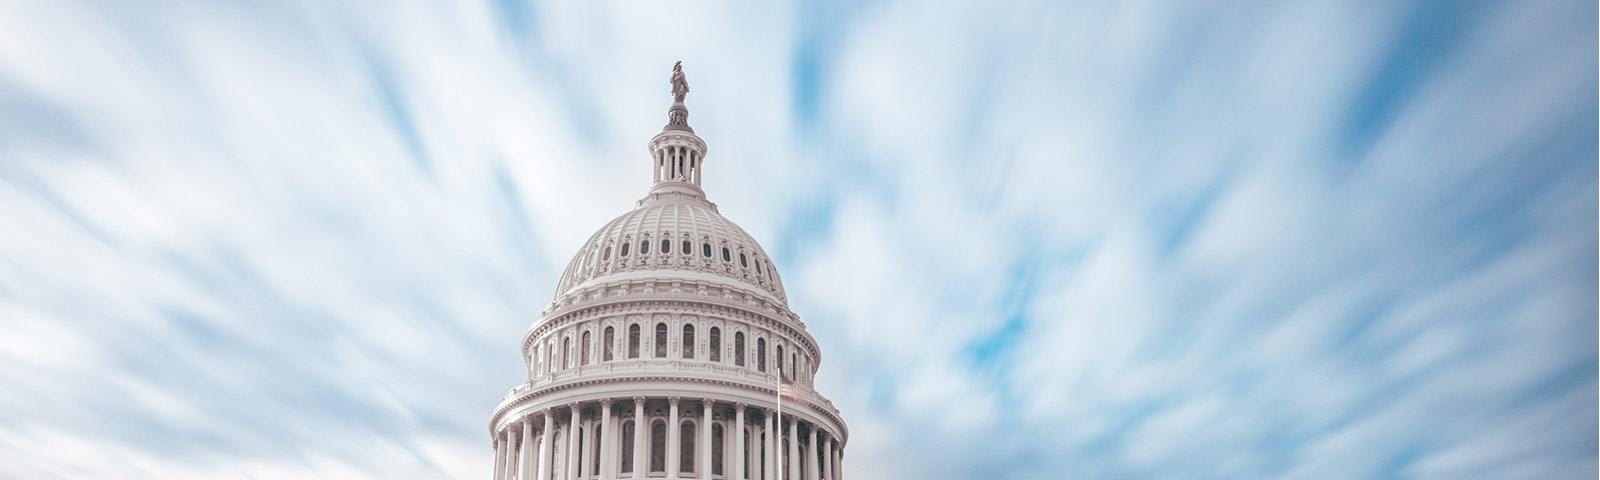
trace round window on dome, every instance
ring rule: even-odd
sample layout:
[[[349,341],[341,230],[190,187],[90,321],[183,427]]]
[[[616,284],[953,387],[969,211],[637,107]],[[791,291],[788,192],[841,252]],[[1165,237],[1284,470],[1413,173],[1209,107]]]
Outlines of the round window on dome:
[[[745,267],[747,268],[749,266],[747,261],[746,256],[743,252],[739,255],[741,266],[741,267]]]
[[[631,244],[626,243],[622,245],[619,256],[624,257],[628,256],[629,252],[629,248]]]
[[[703,245],[703,256],[708,258],[712,256],[712,250],[710,245],[707,243]]]
[[[725,262],[731,261],[730,251],[725,246],[722,250],[722,257]]]

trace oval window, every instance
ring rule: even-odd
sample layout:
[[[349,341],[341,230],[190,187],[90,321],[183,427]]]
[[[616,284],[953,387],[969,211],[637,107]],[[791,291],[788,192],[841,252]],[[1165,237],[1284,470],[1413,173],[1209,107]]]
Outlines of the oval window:
[[[622,245],[619,256],[626,257],[629,253],[629,248],[631,244],[626,243]]]
[[[730,252],[728,248],[724,247],[722,250],[722,257],[724,260],[726,262],[731,260]]]
[[[703,244],[703,256],[708,258],[712,256],[711,246],[707,243],[708,244]]]
[[[739,257],[740,257],[741,267],[748,267],[748,263],[746,259],[746,255],[742,253],[741,253]]]

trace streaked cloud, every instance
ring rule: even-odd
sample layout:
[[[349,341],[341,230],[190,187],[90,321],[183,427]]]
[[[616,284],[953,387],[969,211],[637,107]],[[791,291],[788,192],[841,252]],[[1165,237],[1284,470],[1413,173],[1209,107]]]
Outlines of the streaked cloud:
[[[561,265],[592,230],[628,208],[647,185],[643,144],[665,121],[667,68],[683,59],[691,81],[691,123],[711,145],[705,182],[714,201],[776,255],[793,303],[825,350],[819,382],[853,427],[846,463],[854,478],[1570,478],[1596,475],[1596,7],[1579,3],[1232,4],[874,3],[739,4],[529,3],[506,1],[444,5],[11,3],[0,9],[0,268],[0,478],[391,478],[484,477],[491,465],[485,426],[492,404],[523,376],[514,342],[548,301]]]

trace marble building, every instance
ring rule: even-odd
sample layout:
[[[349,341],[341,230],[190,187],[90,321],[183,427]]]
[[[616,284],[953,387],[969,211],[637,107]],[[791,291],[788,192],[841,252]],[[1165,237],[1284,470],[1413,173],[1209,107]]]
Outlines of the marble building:
[[[788,305],[778,270],[754,238],[720,214],[700,186],[708,147],[688,124],[687,81],[677,65],[671,79],[673,98],[665,128],[648,142],[653,185],[633,209],[606,224],[583,244],[563,274],[553,300],[521,338],[521,354],[527,366],[527,381],[510,390],[494,410],[488,425],[494,451],[494,480],[620,479],[843,480],[842,462],[849,432],[837,409],[811,386],[822,359],[820,348]]]

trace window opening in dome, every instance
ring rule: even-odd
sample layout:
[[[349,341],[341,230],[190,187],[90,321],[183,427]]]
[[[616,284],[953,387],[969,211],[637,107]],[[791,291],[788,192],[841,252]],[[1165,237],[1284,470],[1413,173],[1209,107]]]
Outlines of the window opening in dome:
[[[736,366],[745,366],[745,338],[743,332],[736,332],[734,339],[734,361]]]
[[[604,331],[603,338],[604,346],[602,350],[603,352],[603,361],[612,361],[614,358],[613,349],[614,351],[614,327],[608,326]]]
[[[658,419],[653,422],[651,428],[651,449],[650,472],[665,472],[666,438],[666,426],[664,421]]]
[[[680,429],[680,461],[679,468],[682,473],[694,473],[695,455],[695,426],[693,422],[686,420],[682,422]]]
[[[720,329],[716,327],[710,327],[708,334],[709,352],[708,356],[711,362],[720,362]]]
[[[663,254],[670,254],[671,252],[670,244],[670,240],[661,240],[660,252]]]
[[[579,360],[580,365],[588,365],[591,349],[591,332],[586,331],[582,333],[581,348],[581,352]]]
[[[758,338],[757,343],[757,348],[756,352],[757,356],[757,363],[758,371],[762,372],[766,372],[766,343],[764,338]]]
[[[650,245],[648,241],[641,241],[641,247],[639,251],[641,255],[645,255],[649,254],[649,249]]]
[[[682,357],[686,359],[693,359],[695,347],[694,329],[693,325],[685,324],[683,327]]]
[[[658,323],[656,328],[655,343],[654,347],[655,351],[655,358],[665,358],[667,349],[667,336],[668,328],[665,323]]]
[[[628,358],[639,358],[640,350],[641,333],[639,324],[634,324],[629,327],[629,343]]]
[[[711,247],[708,242],[703,245],[703,256],[708,258],[712,256],[712,251]]]
[[[565,369],[570,367],[570,355],[571,345],[570,347],[571,337],[563,338],[563,343],[561,357],[561,368]]]
[[[784,363],[782,360],[784,349],[782,345],[778,345],[775,347],[776,353],[776,367],[781,375],[784,371]]]
[[[609,259],[609,256],[611,252],[611,246],[610,248],[609,246],[604,249],[601,260],[604,261]]]
[[[692,249],[692,245],[690,241],[686,240],[682,242],[681,250],[681,254],[687,255],[691,253]]]
[[[789,365],[789,376],[792,378],[796,378],[796,355],[793,353],[791,353],[791,361]]]
[[[712,461],[711,459],[712,474],[719,476],[724,474],[724,446],[725,438],[723,426],[719,423],[712,423],[712,436],[711,447]]]
[[[629,252],[629,248],[631,244],[627,243],[624,243],[621,248],[619,256],[624,257],[628,256]]]
[[[589,445],[590,452],[599,452],[601,447],[605,445],[604,440],[604,428],[595,428],[593,438]],[[600,468],[601,455],[592,455],[592,462],[589,472],[597,472]]]
[[[758,275],[763,275],[764,273],[762,267],[762,261],[758,259],[755,263]]]
[[[722,256],[725,262],[731,261],[731,258],[729,249],[723,246],[722,251]]]
[[[740,259],[741,267],[748,268],[748,264],[745,253],[740,253],[739,257]]]
[[[635,424],[634,420],[625,420],[621,427],[621,443],[622,449],[620,473],[633,473],[633,467]]]

